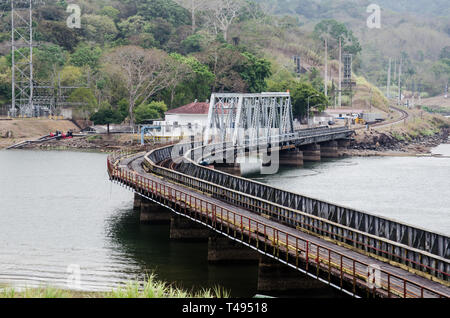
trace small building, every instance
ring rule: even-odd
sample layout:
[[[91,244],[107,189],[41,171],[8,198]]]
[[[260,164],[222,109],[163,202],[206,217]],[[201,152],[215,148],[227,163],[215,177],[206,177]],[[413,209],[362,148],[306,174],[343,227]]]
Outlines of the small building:
[[[209,106],[210,106],[209,102],[202,102],[194,101],[194,102],[165,112],[165,121],[153,121],[151,128],[147,130],[147,134],[152,136],[167,137],[181,137],[190,135],[194,132],[195,135],[201,134],[206,126],[208,121]]]
[[[197,101],[165,112],[165,122],[175,124],[182,126],[187,125],[198,125],[203,127],[206,126],[208,119],[209,106],[210,106],[209,102],[198,102]]]

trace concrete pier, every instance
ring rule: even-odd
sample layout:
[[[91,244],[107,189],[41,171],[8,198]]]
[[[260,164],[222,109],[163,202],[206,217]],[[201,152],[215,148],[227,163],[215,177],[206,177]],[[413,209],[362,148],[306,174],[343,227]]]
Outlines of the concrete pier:
[[[226,173],[231,174],[235,176],[241,176],[241,170],[240,165],[239,163],[235,163],[231,164],[223,163],[225,164],[216,164],[214,167],[219,170]]]
[[[171,211],[164,207],[158,204],[143,197],[141,197],[140,206],[140,219],[141,223],[162,224],[170,224]],[[135,204],[136,202],[136,196],[135,198]]]
[[[293,167],[302,167],[304,158],[303,156],[303,152],[297,149],[293,149],[295,150],[286,150],[280,151],[279,156],[279,162],[280,166]]]
[[[338,142],[336,141],[327,141],[329,142],[324,142],[320,144],[320,151],[321,157],[326,158],[335,158],[339,157],[338,146]]]
[[[310,145],[301,146],[300,149],[303,153],[303,161],[308,162],[316,162],[321,160],[321,149],[319,144],[308,144]]]
[[[134,210],[140,210],[141,206],[142,198],[143,197],[136,193],[134,193],[134,202],[133,206]]]
[[[175,214],[171,216],[170,223],[170,239],[178,240],[201,241],[207,241],[211,234],[211,230],[204,226],[185,217]]]
[[[338,147],[341,148],[348,148],[350,145],[350,140],[345,139],[341,139],[337,141],[338,143]]]
[[[239,243],[224,236],[217,234],[213,233],[208,240],[208,262],[213,263],[240,263],[238,264],[247,263],[258,263],[259,259],[259,253],[254,250]]]
[[[336,296],[336,292],[331,287],[326,284],[301,273],[298,271],[285,265],[274,259],[266,256],[261,256],[259,261],[258,276],[258,282],[257,289],[259,293],[271,293],[279,295],[285,295],[289,294],[295,296],[320,297],[325,297]]]

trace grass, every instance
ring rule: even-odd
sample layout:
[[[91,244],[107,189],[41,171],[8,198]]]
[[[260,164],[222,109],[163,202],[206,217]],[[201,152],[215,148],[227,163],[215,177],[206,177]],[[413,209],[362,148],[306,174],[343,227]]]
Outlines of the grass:
[[[102,136],[98,135],[92,135],[94,136],[90,136],[85,139],[90,142],[96,140],[102,140],[103,138]]]
[[[155,275],[151,275],[143,282],[134,281],[107,292],[90,292],[70,290],[61,289],[49,286],[36,288],[27,288],[19,290],[5,286],[0,286],[0,298],[230,298],[230,292],[221,287],[217,286],[212,289],[203,289],[197,292],[189,292],[182,289],[176,288],[171,285],[161,281],[156,280]]]

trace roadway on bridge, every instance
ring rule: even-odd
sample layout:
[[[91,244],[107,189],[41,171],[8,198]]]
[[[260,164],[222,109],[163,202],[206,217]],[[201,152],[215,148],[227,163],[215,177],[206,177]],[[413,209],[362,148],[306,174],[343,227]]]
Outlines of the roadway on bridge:
[[[250,232],[261,233],[263,225],[267,226],[266,233],[269,238],[274,235],[271,228],[279,229],[292,236],[292,239],[284,237],[279,237],[280,241],[285,245],[287,240],[294,243],[293,236],[300,237],[305,241],[309,241],[311,243],[309,256],[302,255],[303,259],[316,260],[318,255],[321,262],[326,263],[339,264],[341,260],[338,252],[350,259],[357,259],[361,264],[357,263],[355,271],[362,277],[367,277],[368,267],[362,264],[378,265],[382,271],[385,271],[421,286],[423,286],[442,294],[450,298],[450,288],[439,283],[427,279],[410,272],[343,247],[276,222],[263,217],[249,211],[203,194],[198,191],[168,181],[155,175],[147,173],[142,167],[143,153],[142,153],[120,162],[120,166],[126,166],[131,170],[142,176],[154,181],[165,184],[179,191],[190,194],[195,197],[200,197],[206,203],[210,203],[258,221],[258,223],[246,223],[246,227],[251,226]],[[391,293],[403,297],[404,291],[404,284],[400,279],[390,278]],[[408,283],[407,297],[421,297],[421,289]],[[424,297],[436,297],[425,290]],[[344,262],[344,267],[351,269],[352,264]],[[387,278],[382,275],[381,280],[383,285],[385,285]],[[239,220],[235,220],[238,226],[244,227]],[[305,246],[299,246],[299,248],[305,250]],[[334,251],[335,253],[329,253],[327,249]],[[317,245],[322,246],[317,249]]]

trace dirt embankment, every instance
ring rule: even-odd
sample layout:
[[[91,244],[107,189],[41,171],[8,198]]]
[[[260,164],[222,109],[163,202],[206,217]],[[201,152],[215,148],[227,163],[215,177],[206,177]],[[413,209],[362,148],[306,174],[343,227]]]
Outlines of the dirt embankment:
[[[89,151],[110,152],[124,148],[134,146],[139,144],[138,136],[129,134],[103,134],[101,135],[92,135],[70,139],[53,140],[37,144],[28,145],[23,148],[26,149],[55,150],[72,150]]]
[[[0,120],[0,149],[7,147],[22,141],[36,139],[57,130],[64,132],[66,132],[70,130],[77,133],[80,129],[70,121],[66,120],[26,119],[15,119],[13,120]]]

